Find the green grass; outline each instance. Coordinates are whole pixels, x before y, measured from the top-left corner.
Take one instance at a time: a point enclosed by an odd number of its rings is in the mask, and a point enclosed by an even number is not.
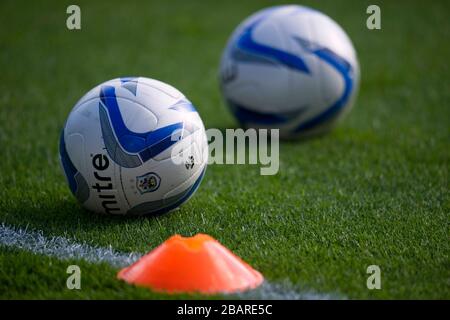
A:
[[[98,83],[120,76],[139,75],[160,79],[177,87],[195,103],[207,127],[230,128],[237,126],[220,97],[217,79],[217,68],[221,52],[230,33],[241,20],[256,10],[274,3],[270,1],[212,1],[179,1],[129,3],[117,0],[112,4],[79,1],[82,11],[82,31],[68,31],[65,26],[67,1],[44,2],[2,1],[0,5],[0,151],[0,223],[43,230],[46,235],[59,235],[101,246],[112,245],[116,250],[145,252],[153,248],[174,233],[192,235],[200,232],[212,235],[259,270],[272,282],[288,282],[298,287],[326,293],[332,292],[350,298],[450,298],[449,221],[450,99],[448,58],[450,54],[448,14],[450,7],[445,1],[401,1],[378,2],[382,10],[382,31],[369,31],[365,26],[367,1],[304,1],[328,14],[341,24],[351,37],[358,52],[362,71],[360,94],[355,107],[343,123],[329,135],[300,143],[285,143],[280,146],[281,166],[277,176],[260,176],[258,166],[209,166],[204,181],[195,196],[178,211],[158,217],[125,218],[97,216],[81,209],[67,187],[58,162],[58,136],[68,114],[78,98]],[[79,261],[61,261],[21,251],[0,248],[0,298],[163,298],[167,297],[115,281],[115,270],[106,265],[93,265]],[[66,268],[71,263],[80,264],[83,273],[82,291],[70,291],[65,288]],[[372,264],[380,265],[382,272],[382,290],[368,290],[366,268]]]

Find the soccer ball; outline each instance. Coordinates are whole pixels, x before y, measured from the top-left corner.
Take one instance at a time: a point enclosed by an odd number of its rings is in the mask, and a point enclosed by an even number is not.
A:
[[[146,214],[159,214],[175,209],[190,198],[199,186],[207,165],[207,139],[203,123],[193,104],[180,92],[171,86],[156,80],[140,77],[114,79],[101,84],[90,91],[80,99],[71,112],[60,137],[60,160],[71,191],[86,209],[100,213],[141,215]]]
[[[220,68],[221,89],[225,99],[234,115],[245,127],[262,128],[279,128],[281,137],[290,138],[321,133],[330,129],[343,114],[350,109],[357,95],[359,79],[359,66],[354,48],[349,38],[339,25],[323,13],[303,6],[289,5],[268,8],[255,13],[239,25],[232,35],[223,53]]]

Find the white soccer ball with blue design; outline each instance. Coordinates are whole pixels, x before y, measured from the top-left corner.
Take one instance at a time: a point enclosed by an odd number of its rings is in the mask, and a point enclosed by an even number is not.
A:
[[[279,128],[281,137],[289,138],[320,133],[330,129],[343,114],[350,109],[357,95],[359,79],[359,67],[356,54],[350,39],[339,25],[323,13],[303,6],[289,5],[268,8],[255,13],[239,25],[232,35],[223,53],[220,69],[221,87],[225,99],[236,118],[246,127],[263,128]]]
[[[147,214],[159,214],[173,210],[189,199],[198,188],[207,166],[207,139],[203,123],[194,106],[183,94],[171,86],[156,80],[140,77],[115,79],[101,84],[90,91],[75,105],[68,118],[60,138],[60,159],[71,191],[86,209],[100,213],[142,215]]]

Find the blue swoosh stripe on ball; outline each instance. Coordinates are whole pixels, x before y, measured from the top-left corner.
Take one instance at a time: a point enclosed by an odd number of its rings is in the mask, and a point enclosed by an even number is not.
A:
[[[61,162],[66,176],[68,181],[70,190],[81,203],[84,203],[89,197],[89,187],[85,179],[81,174],[76,168],[72,162],[66,148],[64,137],[64,131],[63,129],[60,138],[60,144],[59,149]]]
[[[120,145],[126,152],[133,153],[143,152],[147,148],[153,147],[155,150],[158,143],[162,143],[167,148],[176,143],[178,140],[167,143],[167,138],[171,136],[176,130],[181,130],[183,127],[183,122],[180,122],[173,124],[151,131],[143,133],[137,133],[132,131],[127,128],[120,113],[120,111],[115,94],[115,88],[110,86],[105,86],[101,88],[100,100],[108,111],[108,114],[114,131]],[[158,150],[164,151],[163,147]]]
[[[165,150],[169,148],[175,143],[180,140],[177,140],[174,141],[172,135],[170,135],[165,138],[157,143],[153,145],[152,145],[140,152],[139,153],[140,156],[143,162],[145,162],[161,153]]]
[[[337,70],[342,76],[344,80],[344,90],[340,98],[322,113],[315,117],[297,126],[293,131],[297,133],[306,130],[313,128],[315,126],[328,120],[338,113],[341,109],[345,107],[351,94],[353,87],[353,80],[351,74],[353,69],[350,63],[332,51],[327,48],[320,47],[304,39],[296,37],[301,46],[306,50],[315,55],[320,59],[327,63]]]
[[[77,184],[75,178],[75,176],[78,171],[73,164],[67,152],[64,137],[64,131],[63,129],[60,138],[59,151],[62,165],[67,178],[68,179],[69,187],[72,193],[75,194],[77,189]]]
[[[253,29],[264,20],[267,16],[263,16],[245,29],[239,38],[237,42],[237,46],[242,50],[268,58],[276,61],[282,65],[292,69],[307,73],[311,73],[309,69],[303,60],[298,56],[288,52],[266,45],[259,43],[254,41],[252,35]],[[259,61],[255,59],[255,63]]]

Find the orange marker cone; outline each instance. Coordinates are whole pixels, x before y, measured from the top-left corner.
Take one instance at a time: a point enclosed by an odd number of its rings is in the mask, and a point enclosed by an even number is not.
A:
[[[118,274],[118,278],[135,285],[148,287],[156,291],[175,292],[186,292],[190,293],[197,292],[206,294],[221,293],[230,293],[255,288],[263,282],[263,276],[222,245],[218,241],[206,234],[198,234],[192,237],[184,237],[177,235],[171,237],[155,249],[130,266],[121,270]]]

